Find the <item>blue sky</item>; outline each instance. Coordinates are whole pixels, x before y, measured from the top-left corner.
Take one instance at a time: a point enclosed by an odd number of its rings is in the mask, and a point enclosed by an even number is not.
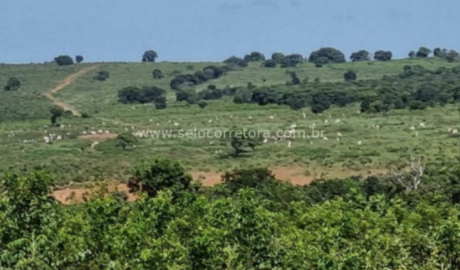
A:
[[[329,46],[342,50],[348,58],[353,51],[366,49],[372,52],[379,49],[391,50],[395,58],[406,57],[409,51],[424,46],[431,48],[439,47],[460,50],[460,36],[458,32],[460,24],[460,0],[388,0],[384,1],[368,0],[151,0],[20,0],[4,1],[0,9],[0,63],[24,63],[49,61],[59,54],[83,55],[86,62],[104,61],[108,62],[117,61],[138,62],[145,50],[154,49],[159,53],[159,61],[220,61],[233,55],[242,57],[252,51],[259,51],[267,55],[275,52],[309,54],[320,47]]]

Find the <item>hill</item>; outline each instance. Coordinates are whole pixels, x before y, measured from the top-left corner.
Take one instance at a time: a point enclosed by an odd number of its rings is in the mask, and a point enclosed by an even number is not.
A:
[[[235,104],[231,95],[218,100],[207,100],[208,106],[202,110],[199,106],[176,101],[177,90],[170,89],[171,80],[181,74],[192,74],[208,66],[223,67],[224,63],[90,63],[59,67],[53,64],[0,65],[0,81],[6,82],[9,77],[18,77],[22,87],[17,91],[2,92],[0,134],[3,155],[0,159],[2,170],[33,168],[42,168],[59,176],[59,184],[93,182],[97,180],[126,181],[133,164],[150,156],[165,156],[179,160],[196,175],[214,182],[219,180],[219,171],[241,165],[265,165],[278,170],[282,178],[300,183],[307,183],[316,177],[384,172],[390,166],[400,166],[406,159],[408,154],[427,155],[434,159],[454,155],[458,139],[449,132],[457,128],[457,105],[437,106],[415,111],[405,109],[376,113],[360,113],[359,100],[344,107],[334,106],[320,114],[313,114],[308,106],[300,110],[291,110],[289,106],[272,104],[261,106],[251,103]],[[321,69],[310,63],[303,63],[291,68],[267,68],[258,63],[249,63],[248,67],[230,71],[225,75],[195,86],[193,91],[203,91],[213,84],[218,89],[233,87],[244,91],[249,83],[258,87],[280,87],[281,91],[323,88],[342,89],[349,93],[362,91],[373,96],[379,91],[373,84],[385,84],[383,78],[398,78],[406,66],[420,66],[427,70],[451,69],[459,65],[436,58],[396,60],[385,62],[358,62],[324,65]],[[298,138],[262,144],[254,152],[235,158],[230,155],[234,150],[227,140],[203,135],[215,135],[234,126],[270,132],[287,131],[292,124],[297,124]],[[118,102],[118,91],[129,86],[155,86],[166,90],[168,108],[157,111],[152,104],[125,104]],[[85,113],[89,118],[64,116],[60,121],[62,127],[51,127],[49,121],[52,102],[46,95],[53,97],[80,114]],[[125,150],[117,146],[116,135],[128,132],[135,133],[141,131],[151,132],[148,137],[140,139]],[[286,86],[293,70],[305,84],[299,86]],[[342,74],[353,69],[359,78],[356,82],[346,83]],[[99,71],[108,71],[110,75],[106,81],[93,80]],[[323,130],[324,138],[313,138],[311,126],[315,123],[317,130]],[[151,72],[156,69],[161,70],[165,78],[153,79]],[[53,144],[45,144],[43,137],[55,134]],[[91,131],[101,131],[105,134],[90,135]],[[92,149],[89,145],[96,141],[101,143]],[[70,84],[65,84],[65,78],[73,80]],[[414,83],[421,82],[422,78],[414,78]],[[50,93],[64,82],[56,93]],[[59,135],[63,140],[55,140]]]

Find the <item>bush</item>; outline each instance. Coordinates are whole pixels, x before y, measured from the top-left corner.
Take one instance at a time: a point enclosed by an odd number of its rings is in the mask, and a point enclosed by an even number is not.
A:
[[[119,90],[118,95],[119,101],[126,104],[133,103],[139,103],[143,104],[145,103],[149,103],[153,101],[158,97],[166,93],[166,91],[160,88],[154,86],[152,87],[145,87],[140,88],[132,86]]]
[[[263,67],[273,68],[277,66],[277,62],[273,60],[269,59],[265,61],[263,65],[265,66]]]
[[[61,55],[55,58],[54,57],[54,62],[58,64],[59,66],[70,65],[74,64],[73,60],[70,56],[66,55]]]
[[[208,104],[206,101],[202,100],[198,102],[198,106],[202,109],[206,108]]]
[[[409,109],[412,110],[425,110],[427,107],[428,106],[424,103],[420,101],[412,101],[409,105]]]
[[[251,54],[247,55],[244,57],[244,61],[249,62],[254,62],[265,61],[265,57],[262,53],[258,52],[252,52]]]
[[[157,69],[155,69],[154,71],[153,69],[152,75],[154,79],[160,79],[164,78],[164,76],[161,70]]]
[[[127,184],[131,191],[139,191],[142,186],[142,191],[146,192],[149,197],[154,197],[162,190],[171,190],[175,196],[189,188],[193,179],[178,162],[167,159],[155,159],[150,162],[145,162],[136,166],[133,179]]]
[[[108,71],[99,71],[95,77],[93,78],[96,80],[100,81],[104,81],[108,79],[110,74]]]
[[[344,77],[345,81],[355,81],[357,79],[357,75],[355,71],[350,70],[344,73]]]
[[[316,59],[315,58],[314,64],[315,62],[315,66],[319,68],[328,63],[329,63],[329,59],[325,57],[320,57]]]
[[[229,64],[233,64],[245,68],[243,67],[247,67],[248,63],[248,62],[242,59],[235,56],[233,56],[223,61],[224,63]]]
[[[160,96],[156,97],[154,101],[155,105],[155,108],[158,109],[166,109],[167,107],[167,101],[166,97],[162,95],[163,96]]]
[[[21,85],[21,82],[15,77],[10,77],[8,80],[7,84],[4,86],[4,90],[7,91],[15,91],[19,89]]]

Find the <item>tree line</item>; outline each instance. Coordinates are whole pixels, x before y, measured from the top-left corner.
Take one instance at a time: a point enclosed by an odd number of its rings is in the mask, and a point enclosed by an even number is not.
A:
[[[55,179],[44,171],[9,173],[1,177],[0,212],[0,266],[6,269],[232,269],[454,269],[460,268],[460,225],[458,212],[460,199],[459,160],[437,162],[424,167],[425,172],[417,189],[408,189],[404,182],[411,183],[413,175],[402,173],[402,181],[392,181],[392,176],[375,176],[325,180],[319,179],[306,186],[296,186],[277,180],[273,173],[265,168],[244,167],[227,171],[222,177],[222,183],[208,189],[195,182],[179,163],[168,159],[157,158],[136,165],[128,184],[131,190],[138,193],[138,201],[129,202],[123,193],[100,190],[88,196],[83,204],[60,205],[50,194]]]

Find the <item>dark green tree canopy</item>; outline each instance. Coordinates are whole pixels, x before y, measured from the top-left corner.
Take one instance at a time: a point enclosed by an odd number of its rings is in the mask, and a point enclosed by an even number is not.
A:
[[[247,61],[238,57],[234,56],[233,56],[224,60],[223,62],[227,64],[230,64],[241,67],[247,67],[248,63]]]
[[[271,59],[272,60],[276,62],[277,64],[281,64],[282,61],[286,58],[285,54],[277,52],[276,52],[272,54]]]
[[[252,52],[252,53],[245,56],[244,59],[247,62],[258,62],[265,61],[265,57],[262,53],[258,52]]]
[[[117,137],[117,146],[121,147],[124,151],[128,145],[132,145],[136,143],[137,142],[137,138],[132,134],[128,132],[126,132],[119,134]]]
[[[10,77],[8,80],[7,84],[4,86],[4,90],[7,91],[15,91],[19,89],[21,85],[21,83],[18,78],[14,77]]]
[[[334,48],[330,47],[323,47],[318,50],[311,53],[308,60],[310,62],[315,63],[317,59],[323,57],[329,60],[328,61],[328,62],[333,63],[342,63],[346,62],[345,55],[340,51]]]
[[[59,56],[54,58],[54,62],[58,64],[60,66],[70,65],[74,64],[73,58],[67,55],[61,55]]]
[[[143,104],[145,103],[149,103],[153,101],[158,97],[166,93],[166,91],[160,88],[154,86],[150,87],[145,86],[140,88],[138,87],[130,86],[119,90],[118,95],[119,101],[126,104],[133,103],[139,103]]]
[[[57,119],[63,115],[64,113],[64,109],[58,106],[53,106],[50,110],[51,115],[51,119],[50,120],[52,125],[56,125],[57,123]]]
[[[329,63],[329,59],[326,57],[320,57],[316,58],[314,62],[315,66],[319,68]]]
[[[273,68],[277,66],[277,62],[276,61],[271,59],[267,59],[264,63],[264,66],[269,68]]]
[[[151,161],[138,164],[135,169],[133,177],[128,184],[129,188],[133,191],[142,191],[147,193],[151,197],[157,196],[158,192],[161,191],[168,190],[172,192],[175,197],[189,188],[193,179],[185,170],[179,162],[163,158],[156,158]]]
[[[350,58],[353,62],[362,61],[369,61],[370,59],[370,55],[368,51],[366,50],[361,50],[356,52],[355,52],[351,54]]]
[[[416,54],[416,57],[423,58],[425,58],[429,56],[431,52],[432,51],[428,48],[424,47],[420,47]]]
[[[167,100],[165,96],[163,95],[159,96],[154,99],[155,108],[159,110],[164,109],[168,108],[167,107]]]
[[[345,81],[355,81],[357,79],[357,75],[355,71],[351,70],[348,70],[348,71],[344,73],[344,77]]]
[[[145,52],[144,53],[142,57],[142,62],[155,62],[155,61],[158,56],[157,52],[153,50],[149,50]]]
[[[374,59],[380,61],[390,61],[392,58],[392,52],[390,51],[379,50],[374,53]]]
[[[75,62],[78,63],[84,62],[82,61],[84,60],[83,56],[79,55],[78,54],[75,58]]]

